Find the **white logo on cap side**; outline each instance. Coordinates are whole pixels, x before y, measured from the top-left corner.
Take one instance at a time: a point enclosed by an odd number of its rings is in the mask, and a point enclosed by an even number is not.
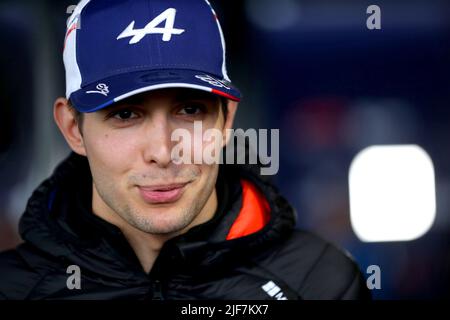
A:
[[[195,77],[216,87],[223,88],[230,90],[230,87],[227,86],[224,81],[217,79],[214,78],[208,75],[196,75]]]
[[[186,31],[183,29],[178,29],[174,28],[176,12],[176,8],[169,8],[156,17],[151,21],[142,29],[134,29],[135,21],[132,21],[128,26],[116,39],[119,40],[125,38],[131,37],[129,44],[135,44],[140,42],[146,35],[153,34],[163,34],[162,40],[166,42],[170,41],[173,35],[180,35]],[[164,28],[158,27],[164,20],[165,24]]]
[[[89,94],[96,93],[98,94],[101,94],[107,97],[110,91],[109,92],[109,87],[105,84],[103,83],[101,83],[97,85],[96,88],[98,91],[88,91],[85,93]]]

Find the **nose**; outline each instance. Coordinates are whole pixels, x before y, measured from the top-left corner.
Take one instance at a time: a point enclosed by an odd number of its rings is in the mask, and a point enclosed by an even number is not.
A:
[[[159,167],[163,168],[168,166],[171,161],[171,151],[172,147],[171,134],[171,130],[168,119],[166,114],[162,112],[154,112],[151,116],[146,118],[144,127],[143,125],[142,142],[143,158],[145,162],[155,164]]]

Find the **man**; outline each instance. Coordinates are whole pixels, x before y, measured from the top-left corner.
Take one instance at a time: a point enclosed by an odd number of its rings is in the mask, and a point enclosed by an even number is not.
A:
[[[314,235],[294,229],[296,212],[270,183],[260,177],[256,167],[190,161],[189,151],[202,151],[213,143],[204,140],[176,156],[172,152],[177,142],[173,140],[173,133],[178,130],[194,134],[195,122],[201,122],[203,130],[214,129],[222,134],[219,150],[231,141],[226,131],[232,127],[241,93],[230,84],[225,65],[225,44],[217,17],[206,0],[135,0],[131,1],[82,0],[69,20],[64,51],[67,97],[57,99],[54,106],[55,121],[73,152],[34,193],[20,222],[20,232],[24,242],[15,250],[0,254],[0,297],[7,299],[288,299],[357,299],[369,297],[364,280],[356,265],[347,255]]]

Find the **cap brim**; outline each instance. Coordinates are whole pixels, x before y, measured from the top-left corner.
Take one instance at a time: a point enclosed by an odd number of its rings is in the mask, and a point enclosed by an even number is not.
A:
[[[163,70],[141,71],[123,74],[110,77],[83,87],[70,95],[70,99],[75,108],[80,112],[86,113],[93,112],[107,107],[115,103],[134,95],[154,90],[169,88],[190,88],[205,91],[236,101],[240,101],[241,97],[239,90],[233,87],[231,83],[219,79],[213,75],[197,71],[172,69],[173,70]]]

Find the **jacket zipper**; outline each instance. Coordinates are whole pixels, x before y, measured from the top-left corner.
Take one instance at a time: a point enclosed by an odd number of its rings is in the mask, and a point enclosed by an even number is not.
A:
[[[152,300],[164,300],[163,293],[162,295],[161,282],[158,280],[154,280],[152,283],[152,289],[153,293]]]

